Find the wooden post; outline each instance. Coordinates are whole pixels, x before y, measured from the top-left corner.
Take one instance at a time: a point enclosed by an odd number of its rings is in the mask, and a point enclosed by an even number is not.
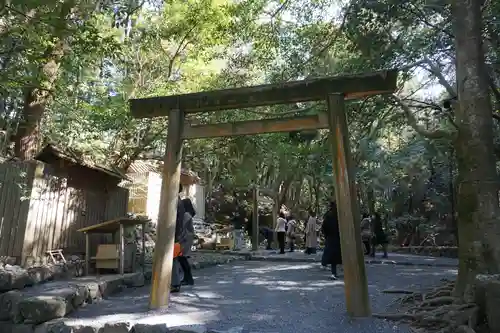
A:
[[[141,230],[142,248],[141,256],[142,272],[144,275],[145,271],[145,233],[145,227],[146,223],[143,222],[142,225]]]
[[[364,254],[361,244],[360,215],[357,201],[352,162],[349,145],[347,121],[346,119],[343,94],[330,94],[327,98],[333,171],[335,179],[335,194],[337,204],[343,264],[346,301],[346,306],[348,314],[355,317],[367,317],[371,315],[366,274],[364,262]]]
[[[123,275],[124,273],[125,250],[124,237],[124,227],[122,223],[120,223],[119,226],[119,273]]]
[[[184,126],[184,114],[182,110],[172,110],[169,115],[168,121],[166,149],[162,177],[162,182],[159,212],[157,230],[157,240],[155,245],[150,300],[149,308],[154,309],[168,306],[171,283],[175,230],[177,210],[179,195],[179,186],[181,170],[182,146],[182,130]]]
[[[256,185],[253,189],[253,199],[254,203],[253,207],[252,232],[252,251],[256,251],[258,250],[259,242],[259,225],[258,218],[259,214],[258,203],[258,188]]]
[[[90,263],[90,243],[89,234],[87,231],[85,234],[85,275],[87,276],[89,275]]]

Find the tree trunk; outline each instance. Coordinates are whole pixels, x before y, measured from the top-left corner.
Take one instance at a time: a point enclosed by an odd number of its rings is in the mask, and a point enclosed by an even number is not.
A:
[[[454,166],[454,149],[450,147],[449,154],[449,163],[448,167],[449,179],[449,195],[451,215],[451,224],[452,232],[455,237],[456,245],[459,246],[458,226],[456,216],[456,204],[455,187],[453,174]]]
[[[15,156],[23,160],[33,158],[37,151],[40,137],[39,134],[39,126],[45,111],[45,109],[50,100],[53,87],[59,73],[60,62],[64,54],[64,43],[61,41],[46,50],[45,55],[46,63],[40,68],[41,76],[34,81],[44,83],[35,83],[41,86],[27,88],[25,93],[23,111],[20,123],[16,134],[13,139],[14,143],[14,152]]]
[[[498,240],[500,233],[498,189],[493,144],[492,111],[487,80],[486,66],[482,47],[481,22],[481,9],[482,1],[472,0],[454,0],[452,4],[452,12],[456,49],[456,57],[458,92],[458,107],[456,111],[457,137],[455,144],[458,173],[458,184],[457,203],[460,246],[459,251],[459,272],[455,289],[455,295],[468,300],[473,296],[472,288],[475,276],[480,273],[500,273],[500,244]]]

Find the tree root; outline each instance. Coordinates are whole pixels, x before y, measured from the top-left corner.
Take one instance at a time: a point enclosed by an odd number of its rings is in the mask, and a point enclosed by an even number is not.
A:
[[[382,293],[389,294],[404,294],[411,295],[415,293],[416,292],[411,290],[391,289],[385,289],[387,290],[383,290]]]
[[[407,308],[405,312],[395,313],[373,314],[374,317],[393,321],[401,321],[411,324],[413,332],[420,333],[431,330],[441,333],[475,333],[474,329],[477,325],[477,316],[479,309],[477,305],[472,303],[463,304],[457,299],[452,296],[453,288],[453,282],[446,281],[446,284],[425,293],[414,292],[409,290],[384,290],[383,293],[396,294],[406,294],[399,301],[404,304],[413,303],[414,306]]]

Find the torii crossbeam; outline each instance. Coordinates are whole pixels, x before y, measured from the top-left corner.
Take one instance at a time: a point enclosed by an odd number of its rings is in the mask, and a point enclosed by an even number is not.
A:
[[[162,97],[155,97],[130,100],[131,114],[137,118],[169,117],[157,233],[157,239],[154,256],[150,308],[158,308],[168,305],[172,268],[176,213],[181,164],[183,139],[188,139],[257,134],[264,133],[329,128],[335,184],[335,193],[338,209],[346,298],[346,307],[349,314],[358,317],[371,316],[363,252],[360,235],[360,216],[356,196],[352,160],[349,147],[345,105],[345,100],[395,92],[398,70],[386,70],[380,72],[358,75],[330,77],[290,82]],[[311,101],[326,100],[328,108],[328,113],[308,116],[246,121],[233,123],[201,125],[195,126],[184,124],[185,114]]]

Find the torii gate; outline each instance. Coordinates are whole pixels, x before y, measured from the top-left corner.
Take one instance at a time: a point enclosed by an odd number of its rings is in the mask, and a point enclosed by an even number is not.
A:
[[[191,139],[308,130],[329,128],[335,184],[335,195],[337,201],[345,284],[346,306],[348,314],[358,317],[366,317],[371,315],[363,253],[360,234],[360,214],[358,208],[351,155],[349,147],[347,123],[345,112],[345,100],[361,98],[368,96],[395,92],[398,70],[388,70],[379,72],[357,75],[330,77],[248,87],[130,100],[131,114],[136,118],[148,118],[168,116],[168,128],[158,221],[157,238],[154,255],[150,308],[157,308],[168,306],[172,268],[177,203],[182,154],[182,143],[184,139]],[[328,112],[309,116],[305,116],[202,125],[190,125],[185,123],[185,114],[312,101],[327,100]]]

